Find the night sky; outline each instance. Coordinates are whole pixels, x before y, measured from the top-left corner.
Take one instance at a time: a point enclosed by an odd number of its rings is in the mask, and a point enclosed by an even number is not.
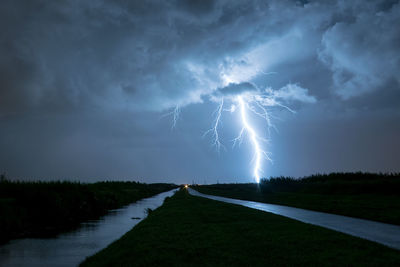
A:
[[[81,1],[2,0],[0,11],[0,171],[15,179],[64,179],[85,181],[110,180],[137,180],[147,182],[252,182],[252,147],[245,135],[242,145],[232,148],[232,141],[241,129],[238,113],[224,110],[218,130],[224,148],[217,152],[211,135],[202,136],[213,124],[220,99],[227,99],[224,109],[232,108],[229,99],[244,93],[264,91],[295,113],[279,105],[269,105],[268,110],[275,128],[268,129],[266,122],[258,119],[252,120],[258,132],[270,140],[262,146],[270,152],[271,162],[263,160],[264,177],[285,175],[299,177],[311,174],[344,171],[400,172],[400,1],[281,1],[205,1],[160,0],[150,1],[101,0]],[[171,111],[178,106],[181,112],[174,129]]]

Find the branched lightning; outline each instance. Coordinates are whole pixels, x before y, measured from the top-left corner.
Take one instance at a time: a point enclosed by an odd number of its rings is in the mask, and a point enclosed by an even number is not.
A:
[[[179,119],[180,111],[180,107],[177,105],[174,110],[173,113],[173,123],[172,128],[175,128],[176,126],[177,120]]]
[[[212,138],[212,144],[216,149],[219,152],[221,148],[225,148],[220,139],[219,128],[220,128],[222,113],[227,112],[233,113],[237,111],[240,113],[240,119],[242,127],[237,137],[233,139],[233,148],[237,144],[241,144],[244,136],[247,136],[252,146],[254,152],[252,161],[253,167],[253,176],[256,182],[259,183],[262,175],[262,163],[263,159],[272,161],[267,151],[262,147],[269,141],[270,131],[271,128],[277,130],[275,126],[272,123],[272,118],[276,118],[269,113],[267,108],[275,106],[281,107],[293,113],[296,111],[294,111],[277,100],[278,98],[274,96],[273,92],[269,89],[262,90],[256,87],[257,90],[245,92],[237,95],[228,95],[225,98],[233,102],[230,108],[224,108],[224,97],[215,98],[213,101],[219,101],[217,109],[213,112],[214,120],[211,128],[204,132],[203,137],[210,135]],[[251,113],[265,121],[267,126],[268,132],[267,137],[257,132],[256,127],[253,126],[249,117]],[[176,106],[173,110],[163,116],[173,116],[173,121],[172,128],[175,128],[180,114],[180,107]]]
[[[259,141],[266,140],[260,137],[256,132],[254,128],[253,128],[248,120],[247,115],[247,110],[249,109],[248,105],[244,100],[242,96],[237,96],[237,100],[240,110],[241,119],[243,126],[242,130],[240,132],[239,137],[235,138],[235,142],[238,140],[242,140],[243,132],[246,131],[253,146],[254,152],[254,165],[253,174],[255,179],[258,184],[261,176],[261,161],[263,156],[269,158],[267,153],[260,147]],[[266,119],[268,118],[270,117],[266,117]]]
[[[218,107],[214,112],[215,116],[213,127],[205,132],[203,135],[203,137],[210,133],[211,133],[214,140],[213,143],[213,147],[214,145],[219,153],[221,146],[223,147],[222,143],[220,141],[219,135],[218,128],[221,118],[222,110],[223,112],[224,99],[222,98],[220,103]]]
[[[175,128],[180,115],[180,110],[181,112],[179,105],[176,105],[174,109],[172,111],[165,114],[160,117],[163,118],[168,116],[172,116],[173,118],[173,122],[171,128],[173,129]]]

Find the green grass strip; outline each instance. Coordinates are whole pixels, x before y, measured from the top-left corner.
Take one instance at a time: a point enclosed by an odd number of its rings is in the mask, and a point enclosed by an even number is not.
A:
[[[140,223],[120,239],[85,261],[81,266],[280,266],[284,265],[307,266],[319,265],[328,266],[400,266],[400,252],[378,244],[312,225],[306,224],[279,216],[243,207],[192,196],[181,190],[171,198],[168,198],[163,206],[150,213],[149,217]]]

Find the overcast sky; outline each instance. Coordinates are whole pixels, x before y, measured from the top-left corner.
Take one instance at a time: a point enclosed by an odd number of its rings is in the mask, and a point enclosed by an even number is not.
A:
[[[268,127],[266,122],[249,115],[258,133],[270,140],[261,144],[273,161],[262,160],[263,177],[284,175],[298,177],[310,174],[343,171],[400,172],[400,1],[337,0],[333,1],[288,1],[174,0],[134,1],[116,0],[67,1],[35,0],[2,0],[0,13],[0,172],[6,172],[10,178],[29,179],[65,179],[86,181],[131,179],[149,182],[253,182],[253,150],[247,135],[243,136],[242,145],[233,147],[233,140],[241,130],[240,114],[235,110],[234,96],[264,92],[269,96],[268,109],[274,127]],[[218,129],[222,148],[217,152],[211,135],[203,135],[213,124],[216,109],[223,98],[224,108]],[[180,107],[180,115],[173,129],[173,116],[168,113]]]

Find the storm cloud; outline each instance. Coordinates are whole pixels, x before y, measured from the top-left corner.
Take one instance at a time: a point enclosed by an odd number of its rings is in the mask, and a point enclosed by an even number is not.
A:
[[[293,1],[255,1],[251,4],[234,1],[102,1],[6,1],[2,3],[1,26],[1,105],[3,112],[21,108],[49,106],[58,109],[87,105],[95,105],[144,110],[163,110],[177,105],[181,106],[201,101],[201,95],[210,93],[223,85],[224,77],[229,76],[235,82],[250,82],[267,72],[274,71],[274,66],[286,64],[291,65],[280,75],[284,81],[291,81],[293,63],[299,68],[309,59],[320,60],[331,70],[333,90],[345,99],[382,88],[389,82],[399,82],[398,77],[400,60],[397,51],[400,33],[398,28],[400,8],[398,3],[351,1],[336,1],[312,2],[301,5]],[[312,79],[315,73],[303,72],[305,78]]]
[[[50,1],[6,0],[1,2],[0,18],[0,126],[2,124],[0,169],[16,175],[25,176],[34,169],[36,175],[60,175],[61,171],[39,171],[48,157],[37,159],[36,167],[17,168],[32,159],[21,156],[33,136],[40,136],[37,149],[51,150],[51,155],[57,154],[54,144],[63,148],[67,141],[75,144],[77,153],[81,144],[90,144],[90,150],[100,147],[95,143],[109,142],[114,159],[121,158],[124,163],[130,157],[135,164],[125,164],[122,172],[115,170],[107,172],[110,176],[126,175],[155,177],[164,173],[169,177],[182,177],[188,175],[189,169],[176,174],[160,157],[155,162],[161,169],[156,172],[149,169],[138,170],[139,154],[150,159],[156,154],[151,149],[156,142],[173,148],[164,150],[165,156],[183,153],[186,144],[160,136],[160,127],[168,127],[156,118],[176,106],[187,109],[189,118],[200,103],[205,107],[196,111],[199,131],[209,122],[212,98],[216,96],[233,95],[253,90],[268,90],[271,95],[293,104],[298,113],[296,120],[310,121],[301,115],[317,108],[321,117],[305,115],[314,118],[313,123],[319,123],[324,115],[341,114],[333,117],[362,118],[371,111],[375,120],[378,113],[389,121],[386,125],[398,123],[400,87],[400,1],[365,1],[361,0],[303,1],[286,0],[256,1],[220,1],[151,0],[147,1],[101,0],[86,1],[72,0]],[[97,173],[75,162],[70,165],[78,171],[66,172],[75,176],[101,176]],[[200,176],[217,177],[225,173],[219,170],[200,168]],[[298,175],[325,170],[313,166],[298,172]],[[239,171],[230,170],[226,175],[245,175],[245,167]],[[107,157],[97,160],[93,157],[93,165],[109,161]],[[180,120],[182,132],[191,123]],[[204,143],[193,144],[193,149],[200,151]],[[227,157],[222,169],[227,168],[232,158]],[[144,143],[149,150],[135,150]],[[64,157],[60,157],[55,166],[61,166]],[[282,168],[273,174],[285,174]],[[202,163],[201,152],[196,160]],[[49,143],[43,136],[51,135]],[[67,126],[64,132],[55,130]],[[390,128],[388,132],[395,133],[397,129]],[[134,121],[130,124],[125,123],[130,118]]]

